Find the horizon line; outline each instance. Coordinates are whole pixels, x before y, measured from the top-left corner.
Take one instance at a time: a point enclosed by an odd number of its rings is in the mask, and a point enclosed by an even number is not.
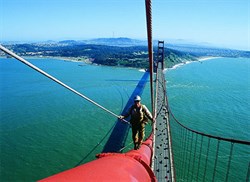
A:
[[[175,45],[182,45],[199,46],[209,48],[223,49],[227,49],[243,51],[250,51],[250,48],[239,48],[239,46],[235,47],[223,45],[219,45],[217,44],[204,41],[197,41],[185,39],[164,38],[162,39],[153,39],[153,42],[160,40],[166,41],[168,43],[166,44]],[[142,41],[147,41],[147,39],[145,38],[140,38],[120,37],[97,37],[95,38],[81,38],[83,39],[77,38],[73,39],[67,38],[56,39],[38,40],[2,40],[1,39],[0,44],[4,44],[6,43],[11,44],[18,43],[22,44],[23,43],[39,43],[54,42],[56,43],[64,41],[74,41],[78,42],[83,41],[89,41],[99,39],[126,39]]]

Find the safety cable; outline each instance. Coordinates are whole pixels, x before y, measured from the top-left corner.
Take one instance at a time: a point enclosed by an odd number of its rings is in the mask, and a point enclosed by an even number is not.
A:
[[[123,151],[124,149],[130,146],[133,142],[134,141],[131,142],[127,145],[120,149],[119,152]]]
[[[114,128],[116,124],[116,121],[112,126],[100,141],[98,142],[97,143],[87,154],[88,155],[86,155],[81,159],[82,160],[78,162],[74,167],[76,167],[83,163],[96,149],[100,146],[105,139],[111,132]],[[120,110],[120,114],[122,112],[123,106],[123,100],[122,95],[119,89],[116,90],[119,92],[119,93],[121,97],[122,101],[122,106]]]
[[[250,145],[250,141],[243,140],[239,140],[231,138],[227,138],[213,135],[204,133],[201,132],[190,128],[186,126],[179,121],[178,120],[173,113],[170,106],[169,107],[168,97],[166,97],[167,101],[168,111],[169,111],[169,115],[172,116],[173,120],[179,125],[183,128],[189,131],[197,134],[203,136],[210,138],[216,139],[219,140],[231,142],[236,143],[247,145]],[[165,91],[167,96],[167,89],[164,89],[164,93]],[[161,84],[163,84],[162,82]]]
[[[105,111],[114,116],[117,118],[119,118],[119,116],[111,111],[102,106],[96,102],[92,100],[86,96],[77,91],[64,83],[47,73],[34,65],[21,57],[17,55],[8,49],[0,45],[0,49],[4,52],[15,58],[23,63],[28,66],[45,76],[62,86],[74,93],[83,98],[89,102],[104,110]],[[124,119],[120,119],[124,122],[129,124],[129,122]]]
[[[108,136],[115,126],[116,124],[115,122],[113,125],[101,140],[87,153],[88,154],[84,156],[74,167],[76,167],[83,163],[85,160],[86,159],[93,153],[94,150],[95,152],[95,148],[96,150],[98,146],[99,147],[107,136]]]

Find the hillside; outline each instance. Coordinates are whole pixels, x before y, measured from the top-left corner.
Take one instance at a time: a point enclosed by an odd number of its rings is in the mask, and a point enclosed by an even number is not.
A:
[[[74,44],[71,40],[70,43],[64,41],[59,43],[45,44],[23,44],[5,45],[5,46],[21,56],[51,57],[64,57],[73,58],[79,60],[87,60],[94,64],[98,64],[110,66],[137,67],[135,68],[147,68],[149,67],[147,50],[147,46],[137,46],[123,47],[102,45],[84,44]],[[180,63],[184,61],[195,61],[196,57],[189,54],[174,50],[169,49],[165,49],[165,59],[167,67],[171,67],[176,64]],[[154,52],[157,52],[157,48],[154,48]],[[0,52],[0,56],[4,56],[4,54]],[[154,60],[156,60],[156,53],[155,56]]]
[[[96,39],[79,41],[71,40],[66,40],[58,42],[53,41],[49,41],[40,43],[20,44],[6,44],[5,46],[21,56],[51,57],[65,57],[80,61],[84,60],[90,63],[97,64],[112,66],[118,66],[142,68],[149,68],[148,57],[146,42],[142,40],[131,39],[127,38],[102,38],[100,39]],[[166,67],[171,67],[179,63],[190,61],[197,61],[199,57],[209,56],[232,57],[250,57],[250,51],[242,51],[226,49],[211,48],[192,45],[179,45],[165,44],[165,58],[164,58]],[[154,52],[154,60],[157,60],[157,46],[154,46],[153,50]],[[4,52],[0,52],[0,56],[4,56]],[[154,45],[157,45],[155,41],[154,40]]]

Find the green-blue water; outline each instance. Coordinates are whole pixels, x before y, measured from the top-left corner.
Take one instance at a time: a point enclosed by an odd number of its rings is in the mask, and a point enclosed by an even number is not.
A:
[[[168,80],[167,85],[170,106],[176,118],[182,123],[188,127],[207,134],[223,137],[245,140],[249,141],[250,136],[249,132],[250,122],[249,114],[250,88],[250,76],[249,72],[250,68],[250,59],[237,59],[221,58],[207,61],[201,63],[197,62],[180,67],[174,70],[168,71],[166,76]],[[214,181],[243,181],[248,181],[247,176],[249,172],[250,152],[250,146],[235,143],[233,146],[230,142],[203,137],[187,131],[174,122],[171,116],[172,139],[175,163],[175,173],[178,181]]]
[[[99,109],[65,89],[49,80],[16,60],[0,58],[1,87],[0,91],[1,109],[0,138],[1,144],[1,181],[34,181],[73,167],[81,161],[86,162],[94,159],[95,154],[101,152],[107,138],[99,145],[97,145],[114,125],[116,120],[114,117]],[[242,139],[249,139],[250,120],[248,115],[250,96],[249,69],[250,61],[246,59],[232,59],[222,58],[201,63],[192,63],[176,69],[167,71],[167,85],[170,104],[174,113],[179,120],[195,129],[214,134]],[[143,74],[136,69],[118,68],[88,65],[80,63],[49,59],[28,59],[33,63],[72,87],[114,112],[119,114],[125,105],[127,100]],[[150,108],[149,100],[149,89],[147,85],[142,97],[145,104]],[[88,154],[95,146],[96,148],[89,156]]]
[[[183,66],[173,70],[168,71],[166,75],[168,92],[170,105],[176,117],[184,124],[192,128],[205,133],[231,138],[236,138],[244,140],[250,140],[250,116],[249,112],[250,108],[250,60],[241,58],[234,59],[232,58],[218,58],[201,62],[197,62]]]

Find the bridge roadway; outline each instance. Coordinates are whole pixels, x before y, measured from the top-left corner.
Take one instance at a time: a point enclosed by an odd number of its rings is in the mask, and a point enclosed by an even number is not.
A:
[[[155,138],[154,144],[153,169],[156,177],[158,181],[172,181],[170,156],[171,157],[169,148],[170,148],[171,143],[169,143],[168,126],[168,115],[166,97],[166,88],[165,77],[162,69],[162,65],[160,61],[158,64],[156,82],[156,97],[155,104],[156,102],[155,109],[156,113]]]

